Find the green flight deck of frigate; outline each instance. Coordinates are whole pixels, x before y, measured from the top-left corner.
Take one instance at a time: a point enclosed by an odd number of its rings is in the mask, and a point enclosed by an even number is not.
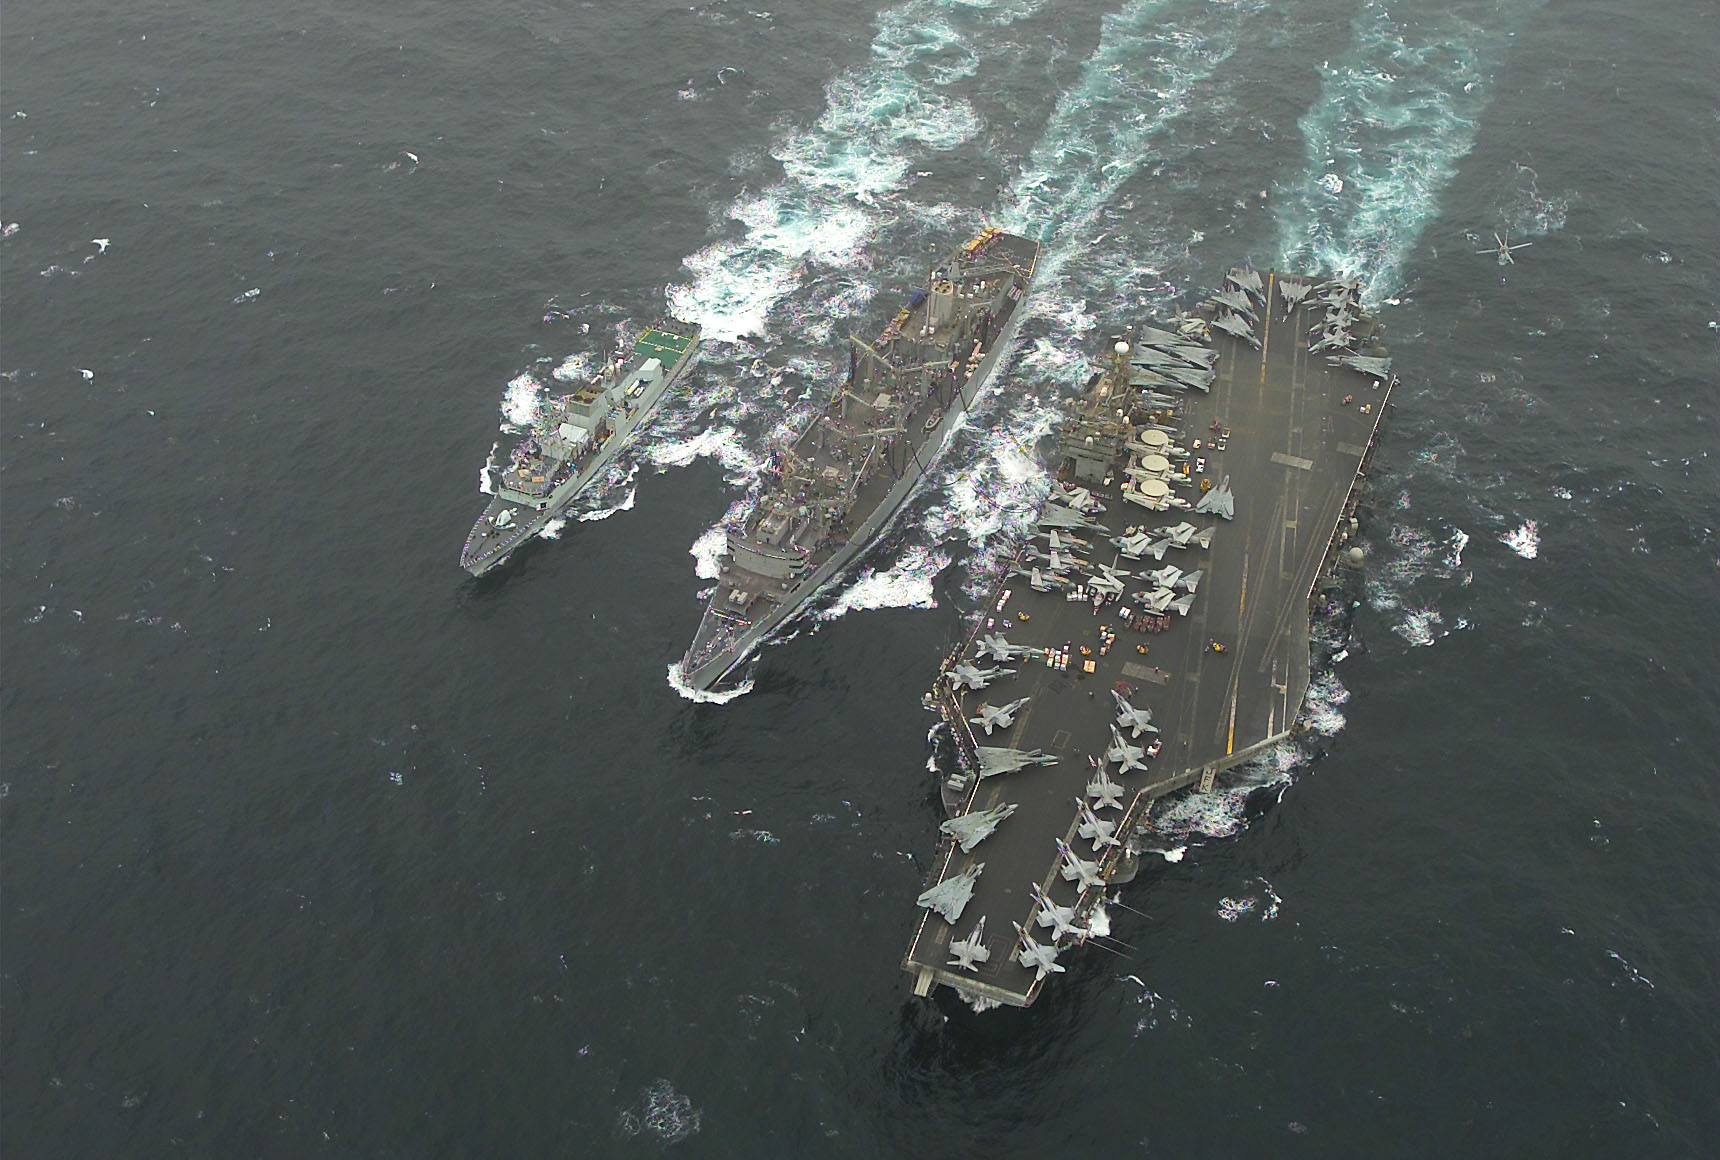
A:
[[[1106,889],[1133,877],[1139,855],[1153,845],[1153,803],[1178,790],[1210,789],[1216,776],[1290,737],[1310,682],[1310,619],[1330,571],[1362,562],[1353,515],[1377,428],[1394,382],[1376,321],[1362,310],[1356,283],[1242,271],[1232,270],[1217,293],[1165,325],[1138,328],[1108,351],[1060,431],[1051,490],[1034,530],[990,595],[984,612],[949,657],[930,698],[954,740],[958,768],[940,773],[948,821],[920,905],[924,909],[903,963],[920,995],[947,984],[978,1005],[1029,1005],[1086,941],[1106,942]]]

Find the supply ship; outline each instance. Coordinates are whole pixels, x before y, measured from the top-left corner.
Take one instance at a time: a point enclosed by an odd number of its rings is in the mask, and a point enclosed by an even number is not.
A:
[[[1290,737],[1310,682],[1310,621],[1340,570],[1363,563],[1354,513],[1380,419],[1395,382],[1376,322],[1361,309],[1358,284],[1235,270],[1199,308],[1117,340],[1058,433],[1052,486],[1031,534],[999,581],[968,636],[949,655],[929,700],[951,745],[938,776],[947,819],[904,963],[918,995],[948,985],[976,1006],[1029,1005],[1085,942],[1107,945],[1106,891],[1133,878],[1141,854],[1155,848],[1154,803],[1190,786],[1209,791],[1218,775]]]
[[[571,392],[542,402],[525,437],[511,452],[507,466],[487,462],[484,471],[485,488],[493,497],[466,539],[460,565],[476,577],[505,562],[512,551],[539,531],[571,504],[633,438],[698,354],[700,328],[662,321],[644,330],[629,354],[609,360],[596,377]]]
[[[729,533],[718,577],[694,639],[678,667],[685,684],[704,691],[730,681],[761,642],[790,619],[878,536],[927,469],[1008,353],[1016,333],[1039,254],[1039,243],[989,227],[933,268],[924,287],[916,289],[872,341],[850,336],[847,374],[820,415],[774,459],[764,493],[744,527]]]

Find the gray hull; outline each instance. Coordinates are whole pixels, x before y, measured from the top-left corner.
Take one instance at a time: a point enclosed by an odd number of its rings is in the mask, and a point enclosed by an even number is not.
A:
[[[1011,350],[1024,311],[1025,297],[1018,303],[974,374],[968,379],[924,446],[930,453],[915,459],[916,468],[900,479],[845,544],[838,548],[813,574],[797,585],[767,614],[709,660],[688,672],[684,667],[681,678],[695,689],[706,691],[728,679],[768,637],[803,610],[811,600],[832,583],[855,557],[874,542],[944,449],[952,432],[988,385],[993,373]]]

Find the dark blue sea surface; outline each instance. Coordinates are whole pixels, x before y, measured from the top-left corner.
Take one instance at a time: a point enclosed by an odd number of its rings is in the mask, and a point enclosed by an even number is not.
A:
[[[1703,1156],[1720,1140],[1716,444],[1716,10],[1667,0],[1440,0],[1407,6],[1194,0],[906,0],[897,6],[604,3],[20,3],[8,5],[0,51],[0,710],[0,1150],[8,1159],[115,1156],[1069,1156]],[[1048,484],[1034,451],[1108,335],[1188,303],[1241,261],[1361,276],[1403,378],[1373,466],[1356,605],[1329,641],[1302,739],[1163,812],[1172,859],[1152,859],[1111,910],[1122,956],[1088,948],[1031,1011],[972,1012],[949,993],[917,1000],[899,967],[939,818],[920,696]],[[1018,355],[888,535],[726,704],[688,699],[669,678],[696,625],[725,522],[744,515],[762,463],[838,375],[846,335],[879,326],[931,256],[986,222],[1036,233],[1048,246]],[[473,581],[456,566],[486,455],[543,392],[669,311],[705,326],[709,350],[605,488],[497,575]],[[1508,230],[1516,264],[1476,253]]]

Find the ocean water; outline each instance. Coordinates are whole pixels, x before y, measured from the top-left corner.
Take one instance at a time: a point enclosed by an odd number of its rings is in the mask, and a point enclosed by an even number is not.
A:
[[[1707,5],[1489,0],[1267,4],[1264,0],[914,0],[878,5],[607,4],[20,4],[6,10],[0,90],[0,1150],[8,1156],[968,1156],[1711,1156],[1720,1138],[1716,793],[1716,13]],[[1356,607],[1330,623],[1302,742],[1164,810],[1165,848],[1111,908],[1122,955],[1089,950],[1032,1011],[973,1013],[948,995],[917,1001],[898,967],[939,816],[919,695],[1047,485],[1034,449],[1105,335],[1173,308],[1241,261],[1361,276],[1404,379],[1375,461]],[[849,333],[877,325],[932,253],[988,221],[1038,234],[1048,249],[1019,354],[886,538],[725,704],[687,699],[664,676],[692,636],[726,524],[743,517],[770,446],[815,410]],[[606,488],[498,575],[474,582],[456,567],[484,458],[542,391],[671,310],[716,340]],[[1486,254],[1496,231],[1532,244],[1508,267]]]

